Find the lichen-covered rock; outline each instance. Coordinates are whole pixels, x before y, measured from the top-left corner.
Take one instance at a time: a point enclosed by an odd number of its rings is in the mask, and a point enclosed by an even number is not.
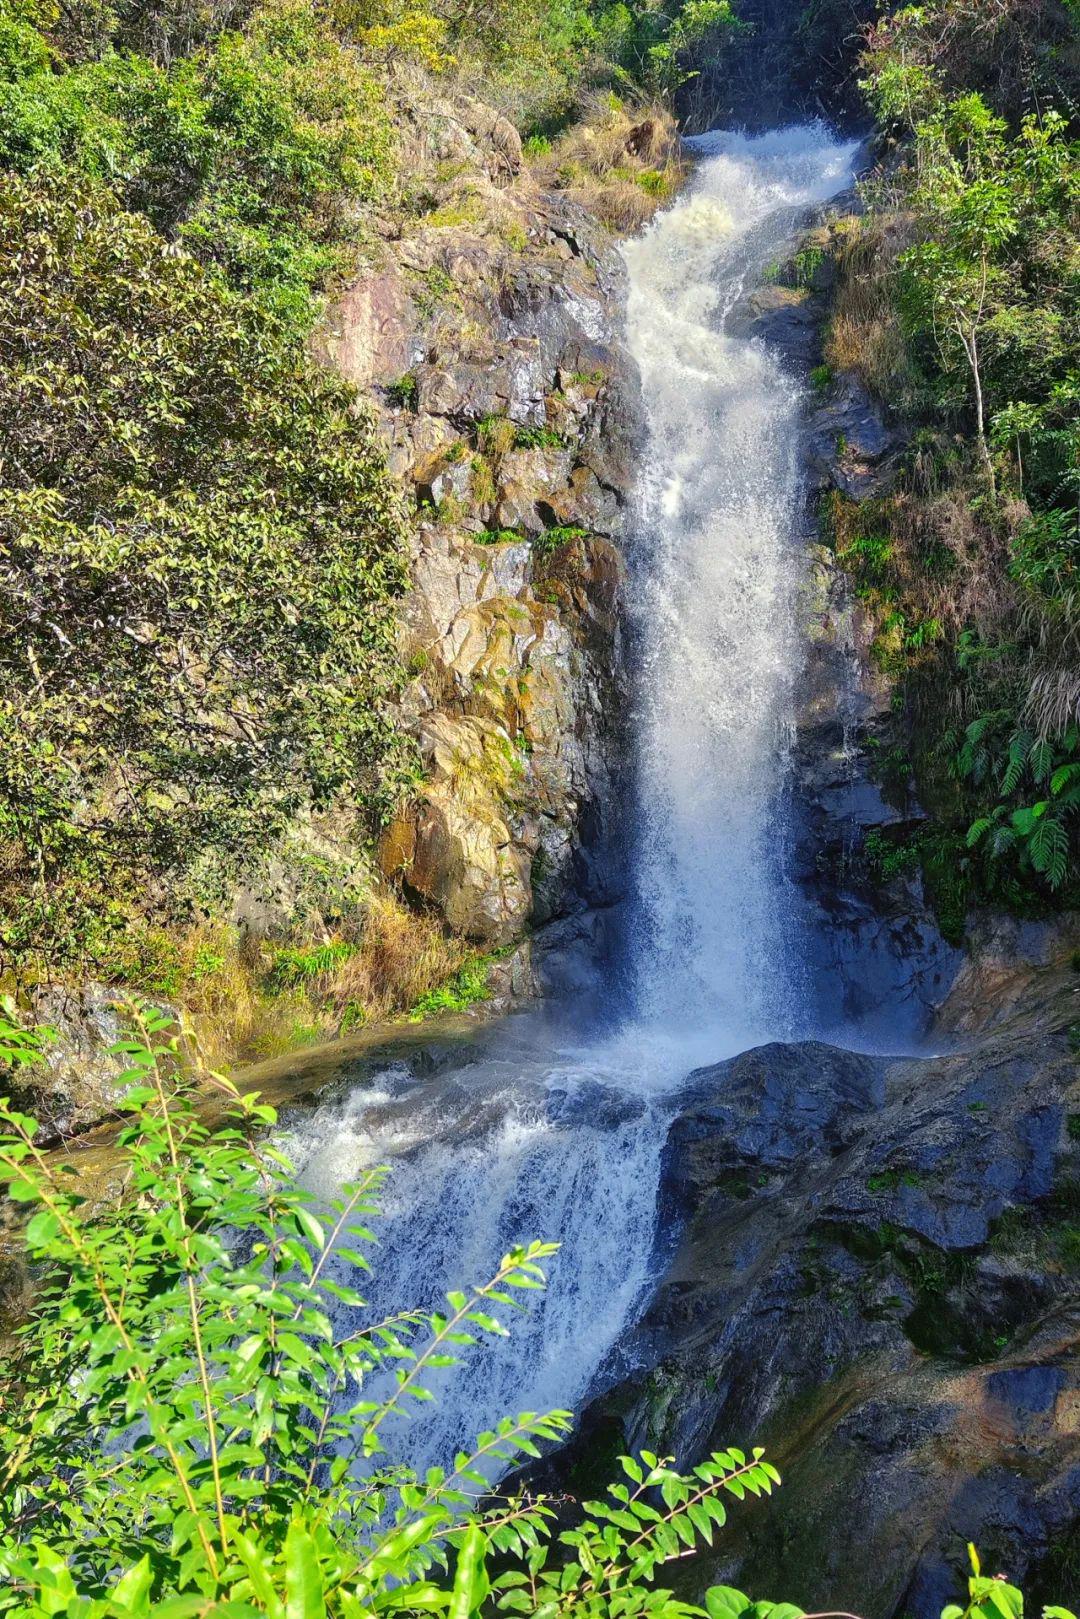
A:
[[[26,1104],[40,1122],[40,1141],[46,1145],[79,1133],[114,1112],[123,1090],[120,1080],[125,1066],[124,1059],[110,1055],[110,1048],[121,1036],[120,1022],[115,1007],[117,991],[90,980],[78,986],[43,986],[34,997],[33,1020],[51,1030],[53,1037],[45,1043],[43,1064],[28,1073],[30,1084]]]
[[[380,405],[394,469],[416,489],[418,516],[403,650],[414,677],[403,701],[426,767],[416,801],[383,836],[380,864],[466,936],[490,948],[519,939],[528,924],[549,923],[610,896],[611,875],[582,852],[583,827],[600,840],[617,762],[620,673],[617,600],[622,575],[618,548],[630,496],[639,411],[636,373],[621,341],[624,286],[621,261],[599,228],[567,199],[539,192],[521,165],[520,142],[507,122],[479,103],[458,99],[426,110],[419,133],[430,208],[384,248],[382,262],[345,293],[328,316],[319,345],[326,359],[372,393]]]

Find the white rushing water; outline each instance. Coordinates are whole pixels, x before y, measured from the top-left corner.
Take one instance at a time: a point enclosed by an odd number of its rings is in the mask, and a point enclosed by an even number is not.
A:
[[[738,1048],[804,1031],[797,897],[784,879],[784,755],[792,721],[792,685],[799,657],[793,607],[802,564],[793,542],[802,497],[798,440],[802,387],[767,346],[726,332],[723,323],[748,281],[753,286],[806,206],[826,199],[850,183],[855,146],[836,144],[822,128],[811,126],[752,138],[717,132],[691,142],[700,159],[692,187],[680,202],[625,250],[630,273],[629,338],[642,375],[650,435],[633,603],[642,651],[636,880],[639,888],[642,936],[635,961],[639,1007],[649,1021],[707,1022]]]
[[[692,142],[699,160],[690,187],[625,252],[630,275],[629,340],[642,372],[649,431],[632,590],[639,645],[638,896],[634,1007],[622,1031],[588,1047],[567,1043],[541,1015],[513,1020],[478,1044],[467,1064],[425,1081],[399,1069],[306,1117],[290,1144],[305,1182],[327,1197],[369,1164],[393,1163],[369,1294],[376,1317],[410,1306],[437,1307],[448,1289],[487,1279],[512,1243],[541,1237],[562,1243],[549,1290],[513,1328],[513,1337],[451,1373],[394,1450],[420,1467],[447,1460],[467,1439],[509,1411],[578,1405],[646,1298],[653,1270],[661,1154],[681,1079],[697,1064],[719,1060],[758,1041],[808,1032],[782,864],[784,759],[796,655],[793,598],[799,572],[793,541],[800,495],[797,438],[800,386],[764,346],[723,331],[724,319],[748,279],[758,275],[804,211],[849,183],[854,151],[812,126],[755,139],[716,133]]]

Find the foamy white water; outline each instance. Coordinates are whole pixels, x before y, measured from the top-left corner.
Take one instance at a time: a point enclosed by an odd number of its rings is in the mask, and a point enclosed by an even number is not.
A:
[[[794,593],[799,571],[792,541],[800,496],[797,439],[800,386],[765,347],[723,331],[724,316],[807,207],[848,185],[855,150],[811,126],[755,139],[716,133],[691,142],[700,159],[689,190],[625,250],[630,277],[629,339],[642,373],[649,429],[632,597],[641,654],[635,1008],[619,1034],[585,1048],[562,1044],[543,1017],[516,1019],[478,1046],[467,1066],[427,1081],[392,1068],[371,1088],[319,1108],[298,1127],[292,1146],[305,1183],[327,1196],[371,1163],[393,1163],[370,1297],[375,1318],[409,1306],[438,1307],[448,1289],[487,1279],[512,1243],[545,1237],[562,1243],[549,1291],[511,1325],[513,1335],[439,1380],[437,1405],[423,1406],[398,1452],[421,1468],[442,1462],[505,1413],[580,1404],[647,1296],[654,1266],[661,1155],[680,1082],[692,1068],[763,1041],[808,1032],[782,862],[782,799],[795,658]]]
[[[639,1011],[648,1022],[707,1022],[732,1050],[806,1031],[796,897],[783,872],[785,749],[792,725],[792,689],[799,659],[794,603],[803,565],[793,542],[802,497],[798,435],[802,388],[771,349],[722,328],[748,277],[756,281],[801,213],[850,184],[856,146],[837,144],[818,126],[754,138],[716,132],[690,142],[701,158],[688,193],[625,251],[630,274],[629,339],[643,377],[649,435],[633,605],[642,653],[638,766],[639,847],[635,864],[642,936],[635,958]]]

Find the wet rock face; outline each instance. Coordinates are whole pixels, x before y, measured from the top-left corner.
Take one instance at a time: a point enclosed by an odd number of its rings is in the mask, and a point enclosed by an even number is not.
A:
[[[600,856],[617,759],[621,685],[618,604],[622,572],[619,545],[630,497],[639,413],[637,375],[622,345],[623,271],[615,247],[572,202],[538,192],[523,169],[516,132],[480,103],[453,102],[426,115],[424,173],[435,207],[384,249],[383,263],[342,296],[321,338],[326,358],[379,400],[392,468],[416,490],[418,517],[403,651],[413,675],[403,710],[417,737],[425,771],[417,802],[383,839],[382,868],[442,912],[450,926],[484,947],[506,947],[531,926],[555,923],[614,897],[619,880]]]
[[[693,1075],[666,1148],[664,1225],[679,1234],[659,1292],[626,1351],[642,1368],[587,1414],[579,1454],[614,1424],[622,1442],[673,1454],[685,1465],[728,1443],[767,1445],[786,1482],[772,1502],[733,1515],[721,1547],[677,1576],[687,1594],[718,1580],[817,1609],[845,1609],[883,1619],[933,1619],[954,1596],[968,1538],[1015,1575],[1037,1569],[1080,1510],[1080,1069],[1067,1032],[1080,1000],[1076,971],[1066,968],[1037,973],[1005,1023],[968,1050],[926,1060],[867,1057],[816,1044],[767,1046]]]
[[[792,870],[808,906],[816,948],[807,970],[822,1026],[855,1028],[900,1047],[925,1036],[964,962],[964,952],[946,942],[923,893],[918,869],[904,872],[887,884],[871,871],[866,855],[868,837],[887,832],[910,833],[922,822],[920,807],[905,793],[899,808],[882,784],[882,760],[888,757],[891,734],[890,689],[868,656],[873,631],[831,551],[808,534],[803,608],[804,660],[797,691],[798,707],[792,754]]]
[[[843,235],[845,209],[859,204],[849,197],[823,209],[819,220],[794,236],[774,273],[780,279],[750,292],[733,311],[733,329],[768,344],[806,384],[803,442],[805,504],[801,540],[805,557],[802,607],[803,661],[796,688],[796,716],[788,817],[792,829],[791,871],[805,898],[814,952],[807,969],[820,1026],[851,1029],[904,1046],[926,1034],[963,961],[963,953],[944,940],[915,869],[883,883],[866,858],[867,840],[871,835],[914,832],[923,819],[921,808],[906,791],[894,801],[885,784],[893,737],[890,684],[871,660],[872,625],[852,589],[851,579],[823,538],[819,515],[829,495],[862,502],[887,490],[906,439],[854,375],[813,369],[822,359],[822,333],[835,274],[834,232]]]
[[[114,1111],[123,1091],[119,1080],[125,1066],[124,1058],[110,1055],[110,1047],[120,1038],[121,1028],[116,1006],[117,992],[107,985],[87,982],[78,986],[55,985],[38,991],[34,1005],[34,1020],[54,1031],[56,1038],[45,1046],[43,1071],[34,1070],[33,1083],[22,1102],[40,1123],[38,1139],[41,1145],[52,1145],[91,1126]]]

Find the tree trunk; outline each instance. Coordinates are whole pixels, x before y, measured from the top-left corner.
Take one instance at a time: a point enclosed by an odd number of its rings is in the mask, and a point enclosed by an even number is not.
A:
[[[976,329],[972,327],[967,331],[961,331],[960,335],[972,374],[977,430],[980,452],[992,493],[996,498],[996,481],[993,464],[986,435],[985,408],[979,361]]]

